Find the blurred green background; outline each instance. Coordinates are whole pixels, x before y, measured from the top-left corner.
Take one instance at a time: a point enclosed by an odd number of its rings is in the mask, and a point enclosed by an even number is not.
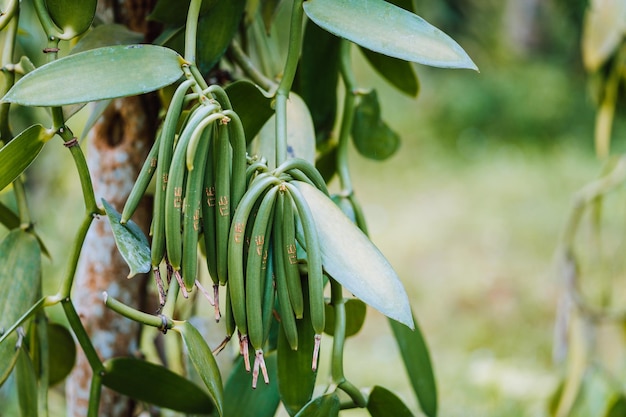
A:
[[[378,89],[384,120],[402,136],[401,150],[388,161],[373,162],[353,153],[351,160],[356,191],[368,221],[371,237],[397,270],[405,285],[431,350],[440,396],[441,416],[548,416],[547,403],[562,376],[562,368],[552,362],[552,339],[556,308],[561,288],[554,266],[554,252],[575,192],[598,175],[601,165],[593,153],[594,103],[588,78],[582,67],[579,43],[585,0],[450,0],[435,2],[417,0],[418,13],[458,41],[478,65],[480,73],[416,67],[422,87],[416,100],[395,91],[367,66],[357,50],[354,56],[360,86]],[[56,292],[55,279],[65,270],[64,257],[82,211],[78,185],[68,153],[55,141],[30,171],[31,201],[38,229],[52,253],[52,261],[45,261],[46,290]],[[399,393],[416,413],[417,407],[385,319],[371,310],[363,332],[347,342],[346,375],[359,386],[380,384]],[[619,139],[624,130],[619,111],[614,134],[614,151],[624,147]],[[361,415],[358,410],[346,415]]]

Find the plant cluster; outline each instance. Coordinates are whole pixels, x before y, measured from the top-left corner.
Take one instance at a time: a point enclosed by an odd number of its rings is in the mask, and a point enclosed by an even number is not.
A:
[[[0,105],[0,191],[11,186],[18,210],[0,204],[0,222],[10,230],[0,243],[0,281],[7,290],[0,293],[0,385],[14,372],[23,416],[47,415],[47,387],[63,379],[72,368],[72,358],[49,357],[51,342],[73,347],[68,329],[46,323],[46,308],[61,303],[71,330],[93,369],[88,415],[97,416],[102,385],[146,403],[191,414],[274,416],[280,401],[291,415],[338,415],[341,409],[364,407],[374,416],[411,414],[398,396],[381,387],[363,391],[346,378],[343,367],[345,338],[360,331],[367,304],[388,316],[422,410],[431,417],[437,413],[436,390],[427,348],[415,323],[405,289],[387,261],[365,234],[365,222],[351,184],[347,155],[351,136],[360,153],[380,160],[392,155],[398,145],[398,137],[381,119],[376,93],[358,89],[350,63],[350,44],[360,44],[369,62],[400,90],[415,95],[419,86],[410,61],[433,66],[476,69],[474,63],[454,41],[413,13],[411,2],[386,2],[382,0],[208,1],[190,0],[182,13],[180,1],[159,0],[151,16],[164,24],[163,34],[152,44],[137,44],[119,27],[93,24],[97,1],[32,0],[47,41],[47,63],[36,69],[27,56],[16,58],[21,2],[14,0],[0,17],[4,35],[2,101]],[[104,294],[105,306],[130,319],[181,336],[189,362],[205,386],[200,388],[187,376],[181,376],[159,363],[131,358],[100,358],[71,301],[77,264],[87,232],[95,216],[106,215],[131,276],[149,272],[155,277],[160,309],[151,315]],[[162,90],[165,112],[153,145],[121,213],[105,201],[97,202],[81,144],[66,123],[87,102],[99,102],[84,130],[88,131],[111,99]],[[30,218],[22,174],[53,137],[59,137],[72,155],[82,186],[85,212],[67,259],[67,268],[57,294],[41,294],[41,256],[47,252]],[[197,292],[204,293],[215,308],[215,319],[224,323],[224,342],[212,350],[180,305]],[[270,51],[279,44],[265,34],[276,30],[275,11],[281,5],[290,8],[285,63],[277,74],[269,69],[281,60]],[[51,118],[13,135],[10,121],[22,107],[47,107]],[[242,359],[224,383],[214,356],[236,337]],[[143,195],[155,194],[149,240],[131,218]],[[323,332],[332,335],[330,383],[316,377]],[[209,71],[227,67],[236,81],[223,85],[207,83]],[[334,137],[339,78],[345,89],[338,136]],[[70,40],[75,44],[67,56],[59,57],[60,40]],[[340,191],[331,197],[326,184],[337,174]],[[214,291],[201,282],[200,264],[208,271]],[[253,391],[260,376],[270,389]],[[49,368],[51,363],[64,363],[63,369]]]

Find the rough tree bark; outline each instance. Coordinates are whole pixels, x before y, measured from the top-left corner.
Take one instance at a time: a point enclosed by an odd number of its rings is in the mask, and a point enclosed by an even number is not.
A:
[[[128,267],[117,250],[106,219],[102,218],[95,220],[87,236],[78,269],[72,299],[101,359],[137,354],[140,331],[138,324],[124,318],[105,308],[102,299],[103,290],[124,303],[140,308],[144,308],[146,277],[137,276],[128,281]],[[133,183],[150,148],[156,129],[159,103],[156,94],[114,100],[101,117],[90,134],[87,150],[87,157],[97,200],[104,198],[120,211],[132,187]],[[151,11],[156,0],[131,0],[121,1],[105,0],[98,3],[98,16],[104,23],[123,23],[130,29],[144,34],[146,41],[153,40],[155,28],[146,22],[145,16]],[[87,408],[91,371],[84,355],[80,352],[73,372],[66,382],[67,416],[85,417]],[[130,416],[134,405],[130,400],[107,389],[103,389],[99,414],[103,416]],[[146,231],[149,227],[148,219],[151,203],[144,201],[133,218]]]

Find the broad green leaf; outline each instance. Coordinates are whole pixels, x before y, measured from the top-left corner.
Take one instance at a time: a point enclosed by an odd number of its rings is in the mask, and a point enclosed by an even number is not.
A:
[[[1,202],[0,203],[0,223],[4,225],[9,230],[17,228],[20,224],[20,220],[18,216],[8,207]]]
[[[310,110],[316,134],[317,143],[325,142],[329,139],[335,124],[337,105],[337,86],[339,75],[339,53],[340,39],[311,22],[307,22],[305,30],[301,57],[296,80],[297,84],[296,92],[301,95]]]
[[[183,75],[181,67],[182,59],[174,50],[154,45],[117,45],[94,49],[67,56],[42,66],[24,76],[12,87],[1,101],[30,106],[59,106],[141,94],[153,91],[175,82]]]
[[[375,386],[370,393],[368,400],[367,409],[372,417],[413,417],[413,413],[408,409],[401,399],[397,397],[394,393],[380,386]]]
[[[202,389],[192,382],[162,366],[130,357],[120,357],[107,360],[104,364],[104,374],[101,382],[106,386],[129,397],[161,407],[185,413],[202,414],[209,414],[215,409],[211,399]]]
[[[184,25],[186,21],[189,7],[191,0],[158,0],[152,11],[148,17],[149,20],[151,20],[170,25],[179,26]],[[200,11],[201,16],[208,12],[217,2],[219,0],[203,0]]]
[[[50,16],[59,29],[61,29],[64,39],[70,39],[85,32],[90,27],[96,13],[97,0],[46,0],[45,2]]]
[[[212,352],[206,342],[196,328],[195,328],[188,322],[186,321],[181,323],[177,323],[173,329],[181,334],[182,338],[190,359],[195,369],[207,387],[210,396],[217,409],[220,416],[224,416],[224,399],[223,386],[220,372]]]
[[[349,40],[373,51],[404,60],[437,67],[478,69],[467,54],[453,39],[418,16],[410,12],[383,0],[307,0],[303,6],[305,12],[310,19],[329,32]]]
[[[305,159],[313,164],[315,160],[315,132],[312,120],[308,108],[304,102],[297,94],[292,92],[289,96],[287,103],[287,157]],[[259,154],[267,158],[269,166],[274,166],[275,162],[276,129],[275,116],[272,116],[266,123],[261,130],[259,145]]]
[[[355,146],[359,153],[368,158],[376,160],[384,160],[392,156],[398,150],[400,143],[400,137],[386,125],[380,116],[380,108],[376,91],[372,91],[362,96],[355,110],[352,128],[352,136]]]
[[[246,3],[246,0],[232,0],[228,1],[218,1],[213,8],[199,19],[197,35],[197,64],[202,73],[207,73],[218,62],[226,50],[236,32],[243,15]]]
[[[357,334],[360,330],[364,322],[366,314],[366,305],[361,300],[355,299],[349,299],[345,301],[346,322],[345,337],[348,337]],[[333,306],[328,303],[325,307],[325,327],[324,332],[332,336],[334,335],[335,315]]]
[[[75,54],[86,51],[103,47],[118,45],[124,45],[137,44],[143,41],[144,35],[138,32],[132,31],[125,26],[120,24],[104,24],[96,27],[81,38],[71,50],[69,54]]]
[[[130,269],[128,279],[139,273],[148,273],[151,269],[151,264],[150,245],[143,232],[136,223],[131,220],[124,224],[120,224],[121,214],[115,210],[112,206],[103,199],[103,205],[110,223],[117,247]]]
[[[249,81],[245,80],[240,80],[228,85],[225,90],[228,95],[234,110],[239,116],[242,122],[246,136],[246,140],[249,144],[270,117],[274,114],[274,110],[271,105],[272,99],[264,95],[258,87]]]
[[[16,179],[34,160],[38,155],[44,145],[54,134],[40,125],[33,125],[22,132],[6,145],[0,149],[0,190],[2,190]]]
[[[621,417],[626,416],[626,397],[621,393],[616,399],[610,406],[605,415],[605,417]]]
[[[411,330],[402,324],[390,319],[389,322],[395,337],[397,343],[408,375],[412,386],[422,410],[428,417],[435,417],[437,413],[438,404],[436,384],[428,349],[416,319],[413,316],[413,323],[415,323],[415,329]]]
[[[281,325],[279,330],[277,351],[278,385],[281,400],[288,413],[293,416],[310,401],[314,390],[317,372],[312,371],[312,361],[314,346],[314,332],[310,319],[307,286],[303,285],[304,310],[302,319],[296,320],[298,335],[298,350],[292,350]]]
[[[72,369],[75,363],[76,357],[76,347],[74,339],[68,329],[62,325],[49,322],[47,331],[48,335],[49,355],[49,384],[53,385],[58,383],[65,379]]]
[[[19,229],[15,229],[8,233],[0,243],[0,288],[4,289],[0,293],[0,330],[7,329],[15,323],[36,301],[41,279],[41,252],[39,244],[34,234]],[[18,337],[15,331],[0,344],[0,386],[10,373],[17,359],[16,345]]]
[[[339,415],[340,405],[340,400],[338,396],[335,392],[332,392],[315,398],[305,405],[296,415],[296,417],[335,417]]]
[[[22,416],[37,416],[38,412],[37,401],[37,378],[31,358],[23,345],[19,350],[16,366],[16,382],[18,394],[19,404]]]
[[[312,212],[319,236],[324,270],[354,295],[383,314],[413,328],[414,324],[408,297],[400,280],[390,264],[378,249],[369,239],[326,195],[307,183],[293,181],[296,186],[304,196]],[[300,226],[297,234],[301,235]],[[299,236],[300,243],[304,240]]]
[[[401,91],[413,97],[417,96],[419,89],[419,84],[417,76],[411,63],[406,61],[384,55],[364,48],[360,48],[367,60],[377,72],[395,87]]]
[[[251,374],[245,371],[243,358],[239,358],[235,367],[232,371],[225,387],[224,394],[224,414],[228,417],[274,417],[280,401],[278,389],[277,372],[277,357],[276,352],[272,352],[264,356],[270,382],[269,384],[259,383],[256,389],[251,389]]]
[[[622,0],[595,0],[590,2],[589,7],[586,12],[583,26],[582,41],[582,52],[583,62],[587,70],[591,72],[597,71],[617,50],[623,39],[626,28],[626,3]]]

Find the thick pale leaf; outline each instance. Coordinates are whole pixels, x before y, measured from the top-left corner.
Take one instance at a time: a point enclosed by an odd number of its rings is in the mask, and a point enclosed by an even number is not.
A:
[[[154,45],[117,45],[94,49],[68,56],[44,65],[29,73],[17,82],[3,98],[3,102],[11,102],[28,106],[59,106],[141,94],[156,90],[174,82],[183,75],[180,56],[174,50]]]
[[[376,160],[384,160],[392,156],[398,150],[400,143],[400,137],[386,125],[380,116],[380,108],[376,91],[372,91],[361,96],[361,99],[355,110],[354,119],[352,127],[352,136],[356,149],[365,157]]]
[[[128,278],[132,277],[138,273],[148,273],[151,269],[151,264],[150,245],[143,232],[136,223],[131,220],[124,224],[120,224],[121,214],[115,210],[112,206],[103,199],[102,201],[118,248],[122,256],[129,266],[130,270]]]
[[[380,386],[375,386],[370,393],[367,406],[368,411],[372,417],[412,417],[413,413],[408,409],[401,399],[397,397],[394,393]]]
[[[75,364],[76,356],[76,346],[73,337],[67,328],[59,324],[49,323],[47,328],[49,351],[49,384],[53,385],[58,383],[65,379]]]
[[[348,337],[357,334],[361,328],[364,322],[366,314],[366,305],[361,300],[355,299],[349,299],[345,301],[346,322],[345,337]],[[325,307],[325,327],[324,332],[330,335],[334,335],[335,318],[334,307],[328,303]]]
[[[387,260],[363,232],[323,193],[305,182],[293,182],[304,196],[312,212],[319,236],[324,270],[362,301],[388,316],[412,328],[414,326],[408,297],[399,278]]]
[[[303,291],[304,307],[303,318],[296,321],[298,333],[298,350],[292,350],[281,325],[279,330],[277,350],[278,384],[281,400],[288,413],[293,416],[310,401],[314,390],[317,372],[312,371],[312,361],[314,346],[314,332],[310,319],[307,285],[303,285]]]
[[[91,25],[96,12],[97,0],[46,0],[45,2],[50,16],[59,29],[62,29],[63,39],[70,39],[85,32]]]
[[[238,115],[242,122],[246,136],[246,140],[249,144],[263,126],[274,113],[271,103],[272,99],[264,95],[258,87],[249,81],[245,80],[241,80],[230,84],[225,89],[228,95],[234,110]]]
[[[246,4],[246,0],[231,0],[229,1],[218,1],[211,10],[200,18],[198,23],[197,40],[197,63],[198,67],[203,73],[207,73],[219,60],[225,52],[239,26]]]
[[[340,400],[338,396],[335,392],[332,392],[313,399],[302,408],[296,415],[296,417],[335,417],[339,415],[340,405]]]
[[[582,50],[583,62],[587,70],[591,72],[596,71],[617,51],[618,47],[622,41],[626,27],[626,3],[622,0],[596,0],[589,2],[591,3],[586,13],[583,27],[582,44]]]
[[[419,89],[419,84],[416,73],[411,63],[409,62],[378,53],[365,48],[360,48],[367,60],[377,72],[399,90],[413,97],[417,96]]]
[[[429,417],[435,417],[437,413],[438,404],[436,384],[428,349],[418,324],[414,317],[415,329],[412,330],[394,320],[389,319],[389,323],[392,329],[400,351],[408,375],[421,408],[424,413]]]
[[[18,394],[19,404],[22,416],[37,416],[38,412],[37,401],[37,378],[31,358],[24,346],[19,350],[18,359],[16,365],[16,382]]]
[[[126,396],[158,406],[185,413],[204,414],[209,414],[215,409],[211,399],[202,389],[192,382],[162,366],[130,357],[126,358],[119,357],[107,360],[104,364],[105,372],[102,378],[102,384]]]
[[[251,375],[245,371],[243,359],[239,359],[226,384],[224,392],[224,414],[228,417],[274,417],[280,401],[278,389],[277,372],[277,357],[276,352],[272,352],[264,356],[270,382],[269,384],[259,383],[256,389],[251,389]]]
[[[10,230],[19,227],[20,223],[19,217],[8,207],[1,202],[0,203],[0,223]]]
[[[47,140],[49,140],[54,134],[40,125],[35,125],[28,128],[22,132],[10,142],[0,149],[0,190],[2,190],[17,178],[33,161],[38,155]]]
[[[220,416],[224,416],[224,399],[223,386],[220,372],[211,350],[196,328],[192,326],[188,321],[175,324],[174,330],[178,331],[181,335],[191,361],[195,369],[207,387],[210,396],[217,409]]]
[[[307,0],[303,6],[308,17],[321,27],[330,32],[376,52],[404,60],[432,66],[448,68],[465,68],[477,70],[476,66],[465,52],[453,39],[418,16],[410,12],[383,0]]]
[[[311,22],[307,21],[305,30],[301,57],[296,80],[297,84],[295,91],[300,94],[310,110],[316,134],[316,139],[318,143],[326,142],[329,138],[334,127],[337,107],[337,86],[339,75],[339,53],[340,39]]]
[[[96,27],[80,39],[70,52],[70,54],[75,54],[93,49],[110,46],[119,45],[124,45],[137,44],[143,41],[144,37],[143,34],[129,30],[126,26],[119,24],[104,24]]]
[[[315,133],[313,123],[308,108],[302,99],[296,94],[292,92],[289,96],[287,103],[287,158],[301,158],[307,160],[313,164],[315,160]],[[275,116],[272,116],[266,123],[261,130],[259,148],[259,154],[267,158],[269,166],[274,166],[275,160],[276,131]]]
[[[0,289],[0,329],[6,330],[16,322],[35,302],[41,279],[41,253],[39,244],[35,236],[20,229],[10,231],[0,243]],[[15,348],[18,338],[15,331],[0,344],[0,386],[7,378],[17,359],[17,352]]]

